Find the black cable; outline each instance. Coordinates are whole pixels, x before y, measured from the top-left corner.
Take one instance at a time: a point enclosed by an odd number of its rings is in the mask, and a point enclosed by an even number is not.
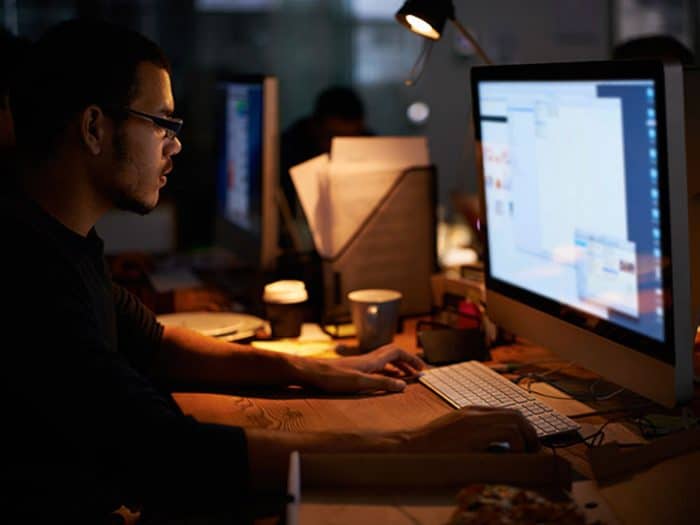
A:
[[[545,379],[545,375],[556,372],[556,371],[543,374],[536,374],[530,373],[516,377],[513,381],[518,384],[525,379],[531,380],[527,387],[527,391],[546,398],[561,400],[574,400],[582,402],[596,402],[607,401],[615,397],[624,391],[624,388],[620,388],[608,394],[601,396],[594,393],[594,385],[600,382],[600,379],[595,380],[589,387],[592,395],[586,396],[575,394],[567,390],[555,381],[549,379]],[[544,383],[562,391],[570,397],[556,396],[536,391],[531,388],[531,384],[536,381]],[[564,367],[558,370],[566,368]]]
[[[551,442],[545,446],[551,448],[566,448],[583,443],[589,449],[598,447],[603,444],[605,437],[605,428],[612,423],[616,423],[628,419],[632,419],[631,414],[626,414],[620,417],[611,419],[602,424],[597,430],[587,436],[583,436],[577,435],[573,441],[563,442]],[[639,446],[643,444],[627,443],[618,446],[630,447]],[[647,437],[641,431],[643,437]]]

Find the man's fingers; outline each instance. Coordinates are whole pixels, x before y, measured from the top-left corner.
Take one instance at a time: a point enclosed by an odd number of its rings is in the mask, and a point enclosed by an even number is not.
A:
[[[377,391],[381,390],[389,392],[400,392],[404,390],[407,384],[403,380],[381,375],[360,373],[358,377],[358,390],[363,391]]]
[[[392,344],[382,348],[380,359],[384,361],[384,363],[391,362],[395,363],[399,362],[403,362],[407,363],[416,370],[421,370],[426,367],[425,363],[418,357]]]
[[[519,427],[523,436],[525,440],[525,449],[528,451],[538,451],[541,447],[541,443],[538,437],[535,429],[533,425],[521,414],[521,419]]]
[[[467,418],[469,413],[475,415],[479,414],[481,418],[492,416],[501,420],[505,417],[511,421],[512,428],[517,431],[522,441],[521,446],[527,451],[536,451],[541,448],[541,444],[533,425],[519,411],[511,409],[506,409],[478,406],[470,406],[460,410]]]
[[[391,363],[391,365],[400,371],[404,376],[411,377],[415,377],[421,374],[420,373],[419,370],[402,361],[401,361]]]
[[[521,412],[511,409],[503,409],[503,412],[511,414],[515,419],[519,432],[523,439],[525,450],[532,451],[536,451],[540,449],[541,444],[534,427]]]

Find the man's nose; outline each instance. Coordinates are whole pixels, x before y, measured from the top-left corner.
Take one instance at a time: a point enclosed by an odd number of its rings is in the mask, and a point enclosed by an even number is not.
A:
[[[177,136],[172,139],[171,144],[166,152],[167,156],[173,156],[178,154],[182,149],[182,144],[179,138]]]

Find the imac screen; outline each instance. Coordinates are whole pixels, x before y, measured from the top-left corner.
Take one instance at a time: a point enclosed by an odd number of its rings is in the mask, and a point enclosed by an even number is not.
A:
[[[659,155],[662,150],[657,137],[657,93],[654,79],[632,79],[525,81],[480,81],[477,86],[485,205],[488,228],[488,265],[491,279],[531,293],[661,343],[665,342],[664,280],[662,258],[665,250],[664,204],[660,198]]]

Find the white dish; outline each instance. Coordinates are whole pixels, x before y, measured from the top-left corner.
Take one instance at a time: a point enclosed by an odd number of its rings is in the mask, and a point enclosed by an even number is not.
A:
[[[246,314],[227,312],[181,312],[170,314],[157,315],[157,320],[165,326],[177,326],[189,328],[204,335],[218,337],[230,341],[251,337],[258,329],[264,325],[264,321],[258,317]]]

